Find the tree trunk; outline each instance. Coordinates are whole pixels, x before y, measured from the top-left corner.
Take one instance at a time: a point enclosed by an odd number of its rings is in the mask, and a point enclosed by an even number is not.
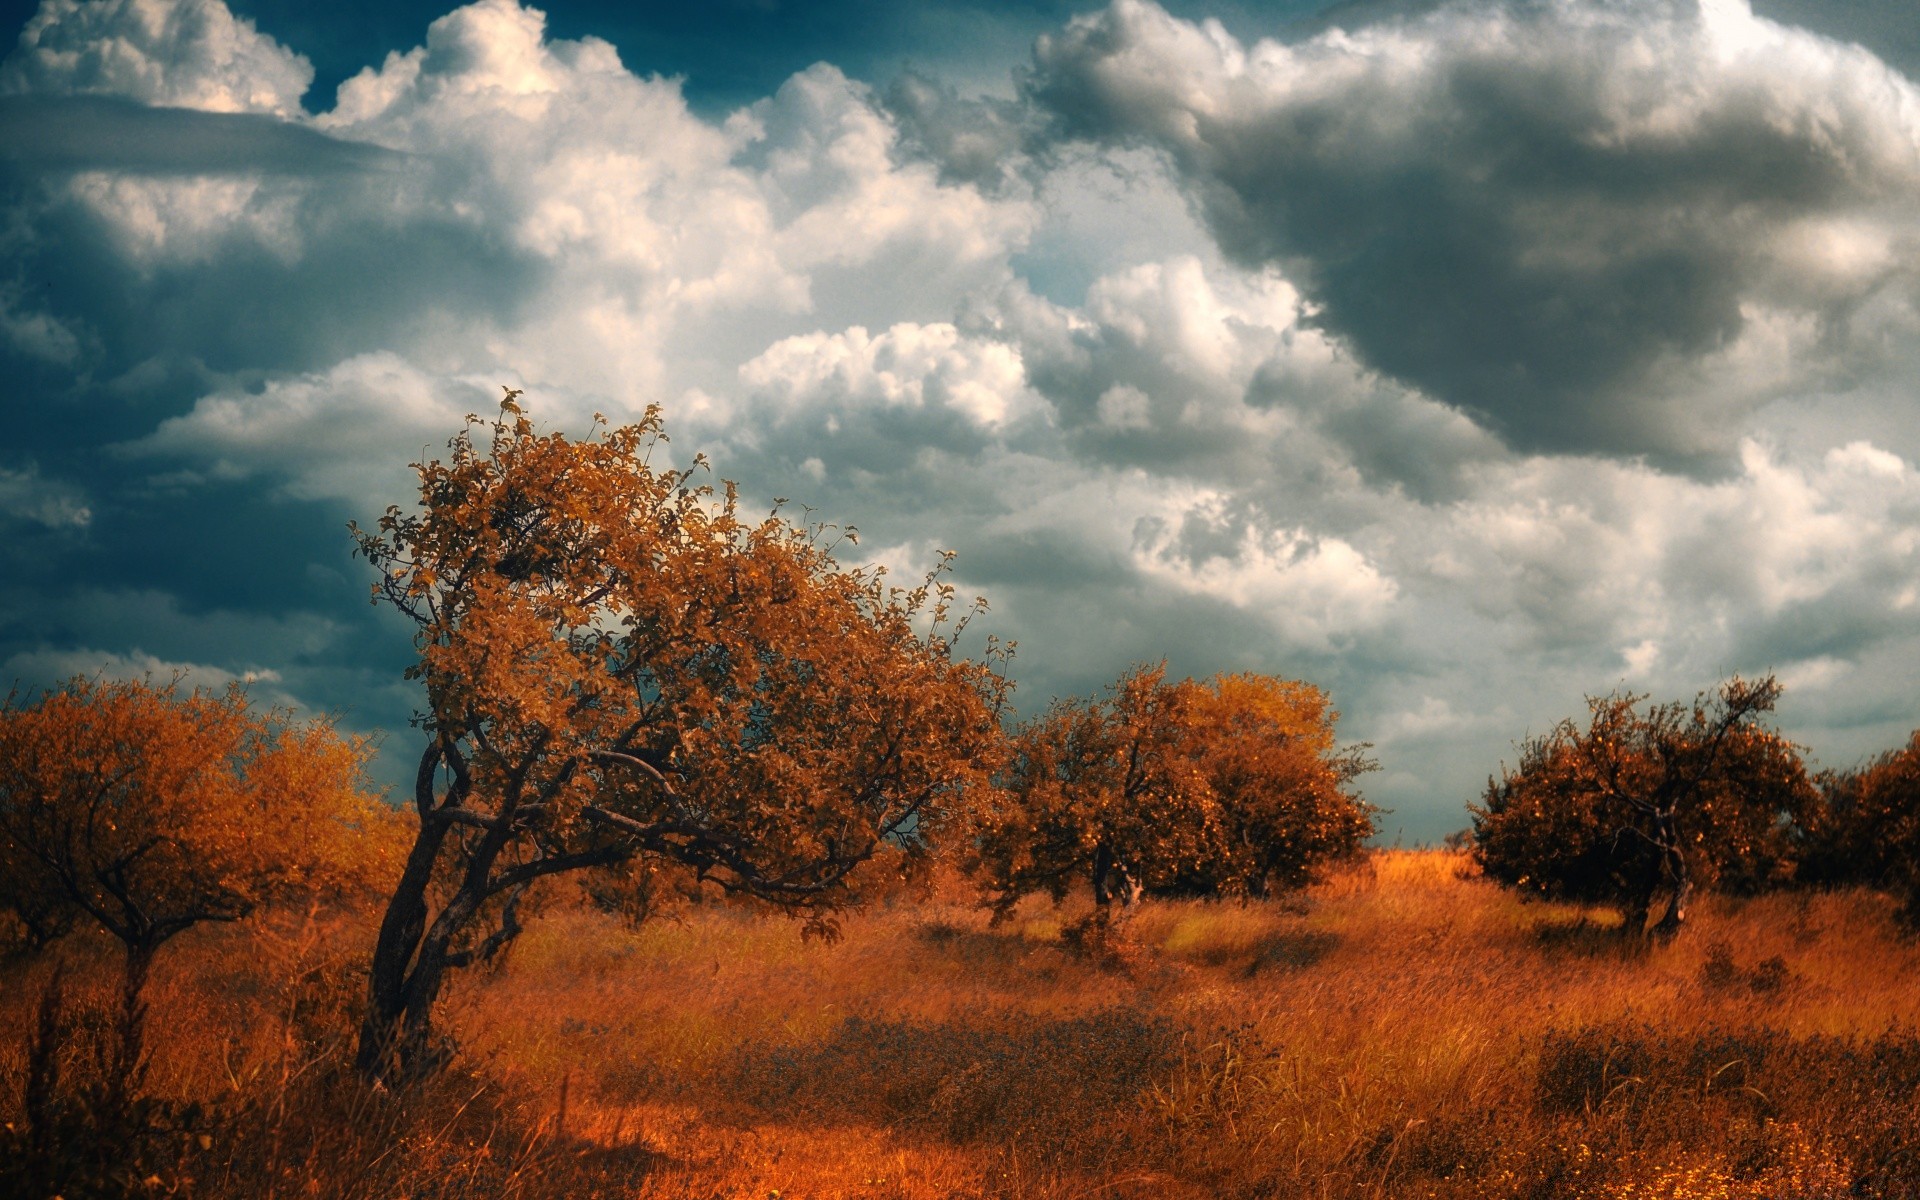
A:
[[[1669,824],[1661,829],[1666,838],[1662,865],[1666,881],[1671,889],[1667,909],[1652,931],[1654,938],[1661,941],[1670,941],[1680,930],[1687,917],[1693,886],[1689,865]]]
[[[410,971],[426,928],[428,911],[427,895],[436,863],[449,832],[449,825],[433,820],[429,806],[423,806],[422,822],[401,877],[383,917],[370,967],[367,1006],[360,1033],[355,1067],[369,1082],[380,1082],[404,1075],[405,1062],[424,1048],[403,1046],[402,1019],[407,1015]],[[424,786],[430,791],[434,752],[429,750],[430,761],[423,763]]]
[[[143,994],[158,945],[144,940],[132,940],[124,943],[125,954],[121,1001],[110,1059],[96,1095],[98,1110],[93,1116],[101,1130],[122,1130],[144,1083],[147,1061],[144,1050],[144,1030],[147,1008]]]
[[[1113,867],[1114,859],[1109,849],[1102,843],[1095,848],[1090,869],[1090,880],[1094,901],[1103,915],[1108,911],[1113,897],[1108,885],[1109,877]]]
[[[1687,917],[1693,885],[1690,879],[1683,876],[1674,883],[1667,909],[1652,931],[1653,936],[1658,940],[1669,941],[1679,932]]]
[[[1646,937],[1648,919],[1658,887],[1658,881],[1650,878],[1636,884],[1622,904],[1623,922],[1620,931],[1621,940],[1631,943],[1639,942]]]

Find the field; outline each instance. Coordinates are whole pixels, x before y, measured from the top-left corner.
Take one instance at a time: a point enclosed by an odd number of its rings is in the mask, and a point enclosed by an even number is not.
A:
[[[685,905],[640,927],[556,896],[499,967],[460,979],[445,1014],[460,1051],[444,1076],[415,1094],[367,1093],[347,1067],[372,913],[282,914],[246,926],[191,931],[162,953],[150,991],[151,1096],[208,1106],[147,1147],[123,1147],[151,1191],[214,1197],[1036,1198],[1381,1197],[1803,1198],[1920,1196],[1920,946],[1897,931],[1885,898],[1861,891],[1707,899],[1675,944],[1633,951],[1610,935],[1605,914],[1520,902],[1477,879],[1454,853],[1387,851],[1301,897],[1266,904],[1149,902],[1110,951],[1090,954],[1061,940],[1080,910],[1033,903],[996,929],[957,879],[898,895],[848,919],[837,943],[803,942],[795,924],[717,904]],[[69,946],[66,1017],[58,1038],[65,1087],[84,1086],[112,1004],[109,946]],[[18,1124],[46,961],[0,967],[0,1112]]]

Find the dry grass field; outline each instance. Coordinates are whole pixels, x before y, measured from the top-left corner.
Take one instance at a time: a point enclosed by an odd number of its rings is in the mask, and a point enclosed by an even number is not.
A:
[[[794,924],[717,904],[684,907],[636,929],[588,907],[553,900],[500,967],[460,979],[446,1013],[461,1050],[451,1071],[415,1094],[369,1094],[350,1076],[350,1037],[372,915],[279,916],[243,927],[191,931],[161,956],[151,990],[149,1093],[208,1106],[156,1154],[154,1190],[210,1197],[898,1198],[1533,1197],[1797,1200],[1920,1196],[1920,947],[1897,931],[1883,896],[1849,892],[1707,900],[1675,944],[1631,952],[1608,934],[1604,915],[1520,902],[1468,874],[1458,854],[1389,851],[1302,897],[1266,904],[1148,903],[1113,954],[1094,959],[1063,946],[1061,931],[1078,913],[1035,902],[995,929],[957,880],[852,915],[837,944],[803,943]],[[0,1114],[17,1123],[46,961],[11,964],[0,975]],[[108,946],[69,946],[69,1019],[59,1038],[67,1080],[83,1079],[111,1003]]]

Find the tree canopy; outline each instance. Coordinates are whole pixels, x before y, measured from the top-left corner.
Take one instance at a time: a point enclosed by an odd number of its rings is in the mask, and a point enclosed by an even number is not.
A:
[[[1323,693],[1309,684],[1252,674],[1170,682],[1163,666],[1134,668],[1111,687],[1106,698],[1062,700],[1015,732],[1009,764],[997,788],[976,810],[971,866],[1000,912],[1037,891],[1061,901],[1079,880],[1090,884],[1096,904],[1129,903],[1145,894],[1262,894],[1304,886],[1332,861],[1354,854],[1373,829],[1372,808],[1349,788],[1353,778],[1373,766],[1358,749],[1340,750],[1333,741],[1336,716]]]
[[[239,920],[278,895],[320,893],[364,885],[382,872],[382,839],[362,836],[389,821],[388,811],[362,786],[368,743],[339,735],[327,720],[296,722],[285,712],[253,710],[239,685],[220,692],[182,692],[177,684],[76,679],[25,703],[12,696],[0,713],[0,864],[5,866],[4,899],[25,926],[50,932],[78,918],[95,923],[123,942],[131,967],[140,970],[163,943],[196,923]]]
[[[1817,798],[1797,748],[1761,723],[1782,690],[1771,677],[1751,682],[1735,678],[1688,704],[1677,702],[1641,707],[1647,697],[1621,693],[1589,699],[1590,718],[1584,729],[1568,719],[1521,746],[1518,766],[1489,781],[1480,806],[1472,806],[1476,858],[1488,878],[1543,898],[1610,905],[1623,912],[1625,933],[1640,935],[1656,898],[1664,893],[1669,903],[1655,932],[1670,936],[1683,924],[1696,886],[1749,892],[1784,883],[1792,876],[1792,825]]]
[[[355,530],[360,552],[381,572],[374,593],[415,622],[419,661],[408,674],[425,682],[424,746],[414,794],[421,830],[380,931],[360,1063],[373,1076],[431,1063],[430,1014],[446,971],[490,954],[518,932],[515,903],[542,876],[650,855],[687,865],[731,890],[806,912],[818,928],[846,898],[848,873],[887,841],[918,851],[968,787],[987,778],[1000,747],[999,712],[1005,689],[991,642],[980,661],[957,657],[951,639],[982,604],[956,612],[953,588],[935,573],[913,588],[890,587],[883,570],[839,566],[820,526],[742,517],[735,488],[701,484],[702,456],[681,470],[653,465],[667,443],[657,407],[637,422],[576,439],[537,431],[509,392],[498,420],[470,419],[444,459],[421,464],[418,510],[390,509],[374,531]],[[476,931],[482,909],[497,915],[485,937]],[[435,880],[447,898],[434,911]]]
[[[1889,889],[1901,902],[1900,916],[1910,925],[1920,927],[1920,734],[1917,730],[1904,747],[1884,753],[1860,769],[1823,774],[1821,803],[1802,824],[1800,879],[1812,884],[1859,884]]]

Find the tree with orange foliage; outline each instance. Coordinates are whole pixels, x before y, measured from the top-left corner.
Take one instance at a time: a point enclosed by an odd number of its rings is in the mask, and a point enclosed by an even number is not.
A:
[[[238,685],[216,694],[139,681],[102,682],[76,679],[25,704],[12,695],[0,711],[0,862],[7,869],[6,896],[23,921],[92,921],[120,941],[125,952],[120,1072],[136,1073],[140,1059],[140,995],[155,954],[168,940],[197,924],[239,920],[276,897],[343,890],[367,884],[382,868],[382,831],[392,816],[361,784],[368,744],[341,736],[327,721],[294,722],[287,713],[254,711]]]
[[[1860,769],[1823,774],[1821,802],[1801,824],[1802,856],[1798,878],[1801,883],[1859,885],[1886,888],[1901,901],[1900,918],[1911,927],[1920,928],[1920,733],[1915,732],[1904,747],[1884,753]]]
[[[1752,891],[1786,882],[1792,874],[1791,828],[1817,800],[1797,747],[1761,724],[1783,690],[1770,675],[1752,683],[1736,677],[1692,702],[1638,707],[1646,697],[1620,693],[1589,699],[1590,719],[1584,730],[1569,720],[1522,745],[1519,765],[1488,784],[1482,805],[1472,807],[1476,858],[1488,878],[1542,898],[1611,905],[1623,912],[1622,935],[1671,937],[1682,927],[1697,887]],[[1654,902],[1664,892],[1667,908],[1650,932],[1645,925]]]
[[[1309,683],[1250,673],[1223,675],[1198,688],[1192,711],[1201,769],[1218,806],[1223,832],[1221,863],[1188,884],[1189,892],[1243,891],[1254,896],[1304,889],[1316,880],[1328,864],[1352,858],[1374,830],[1374,808],[1351,791],[1352,781],[1377,767],[1362,745],[1340,748],[1334,739],[1338,715],[1325,693]]]
[[[728,890],[806,913],[810,929],[829,930],[851,871],[889,841],[917,852],[965,790],[995,766],[1004,683],[993,662],[956,658],[951,639],[980,605],[955,618],[952,587],[934,575],[914,589],[888,587],[881,570],[840,568],[816,528],[799,527],[775,513],[756,523],[742,519],[732,483],[720,495],[694,482],[704,458],[679,471],[650,465],[666,439],[657,407],[636,423],[577,439],[537,433],[509,390],[498,420],[469,419],[446,460],[419,464],[420,510],[390,509],[373,532],[355,530],[360,550],[382,573],[374,593],[415,622],[427,739],[414,788],[420,830],[383,920],[373,960],[357,1064],[370,1079],[407,1079],[433,1067],[442,1055],[430,1019],[448,973],[494,954],[520,931],[517,902],[542,877],[649,856],[690,867]]]
[[[1332,862],[1354,855],[1373,830],[1373,808],[1350,790],[1351,781],[1373,766],[1360,748],[1341,750],[1334,743],[1336,715],[1322,692],[1308,684],[1253,674],[1223,675],[1207,683],[1166,681],[1164,666],[1133,668],[1111,687],[1107,698],[1062,700],[1017,732],[1001,787],[976,808],[970,865],[1002,917],[1024,896],[1043,891],[1058,903],[1080,879],[1089,883],[1100,915],[1150,894],[1265,894],[1305,886]]]

